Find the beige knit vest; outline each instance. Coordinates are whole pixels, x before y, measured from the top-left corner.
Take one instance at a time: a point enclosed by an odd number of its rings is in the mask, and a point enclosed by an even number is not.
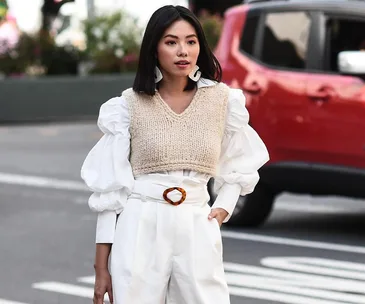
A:
[[[158,92],[153,96],[138,94],[131,89],[126,90],[122,94],[129,103],[131,144],[130,161],[134,176],[156,172],[187,169],[215,176],[220,155],[222,138],[224,133],[229,92],[229,88],[223,83],[219,84],[207,87],[199,88],[187,109],[182,114],[177,114],[167,105]]]

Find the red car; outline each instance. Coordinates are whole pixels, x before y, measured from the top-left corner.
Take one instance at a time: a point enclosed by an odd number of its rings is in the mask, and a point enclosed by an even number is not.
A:
[[[240,198],[235,211],[229,223],[244,226],[257,226],[265,222],[272,209],[275,197],[282,192],[287,192],[320,195],[335,195],[365,198],[365,1],[294,1],[258,1],[233,7],[226,12],[223,31],[215,53],[223,68],[223,81],[233,87],[241,88],[245,93],[251,124],[265,142],[270,153],[270,162],[260,170],[261,179],[254,192],[248,196]]]

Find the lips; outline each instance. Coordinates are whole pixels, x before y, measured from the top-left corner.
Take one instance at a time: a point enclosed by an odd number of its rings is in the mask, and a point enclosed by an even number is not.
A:
[[[191,62],[187,61],[177,61],[179,62],[175,62],[175,64],[180,65],[187,65]]]

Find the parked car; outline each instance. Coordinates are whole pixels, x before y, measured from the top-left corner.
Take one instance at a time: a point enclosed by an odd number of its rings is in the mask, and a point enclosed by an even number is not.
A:
[[[365,198],[365,1],[288,1],[252,1],[232,8],[226,11],[222,34],[215,53],[222,66],[224,81],[232,87],[240,88],[244,91],[251,124],[267,145],[271,159],[260,171],[261,180],[253,193],[239,199],[236,209],[229,224],[254,227],[263,224],[270,214],[276,196],[283,192],[317,195],[332,195]],[[212,182],[209,182],[209,189],[213,198]]]

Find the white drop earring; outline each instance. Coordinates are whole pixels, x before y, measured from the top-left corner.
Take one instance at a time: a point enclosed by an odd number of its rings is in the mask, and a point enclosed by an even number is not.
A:
[[[196,82],[200,79],[201,75],[201,72],[199,70],[199,66],[196,65],[190,73],[189,76],[189,78],[195,82]]]
[[[160,82],[163,78],[163,76],[161,71],[156,65],[155,70],[155,83],[156,83]]]

